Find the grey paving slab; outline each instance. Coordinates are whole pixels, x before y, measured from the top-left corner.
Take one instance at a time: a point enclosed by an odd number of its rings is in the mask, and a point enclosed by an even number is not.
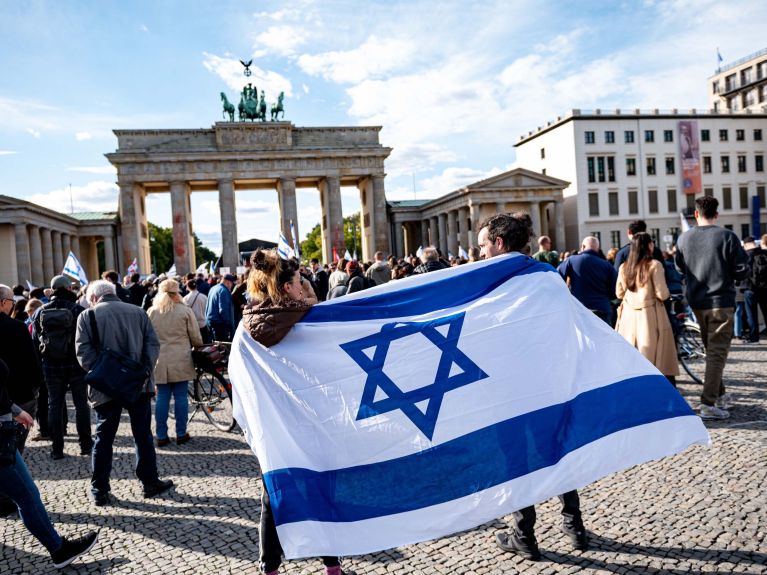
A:
[[[557,500],[541,503],[536,531],[544,557],[536,564],[503,552],[493,545],[494,534],[506,528],[506,517],[452,537],[344,560],[345,570],[361,575],[404,573],[477,575],[550,574],[640,574],[767,573],[767,344],[747,345],[735,343],[726,372],[726,381],[739,401],[729,422],[708,423],[714,445],[709,449],[695,447],[678,456],[631,468],[604,479],[580,491],[585,519],[592,536],[592,550],[574,551],[559,530]],[[172,445],[157,451],[161,476],[175,480],[176,488],[161,497],[145,500],[133,472],[133,452],[127,417],[121,424],[116,442],[112,487],[116,505],[97,509],[88,498],[89,462],[78,453],[75,437],[68,435],[64,461],[49,460],[49,443],[30,443],[25,457],[57,528],[65,535],[100,527],[100,543],[80,563],[63,571],[71,573],[150,574],[256,574],[258,568],[259,467],[240,435],[218,432],[198,415],[189,427],[194,440],[183,446]],[[25,531],[18,518],[0,518],[0,574],[55,573],[43,548]],[[286,562],[284,572],[292,574],[324,573],[320,561]],[[679,390],[696,407],[700,387],[681,377]]]

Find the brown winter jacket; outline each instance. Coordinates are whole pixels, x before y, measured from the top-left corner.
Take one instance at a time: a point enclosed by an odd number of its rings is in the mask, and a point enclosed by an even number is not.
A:
[[[254,302],[245,307],[242,320],[244,326],[255,340],[265,346],[270,347],[280,342],[288,333],[294,324],[301,320],[312,305],[303,302],[294,300],[287,300],[281,305],[275,305],[269,298],[260,302]]]

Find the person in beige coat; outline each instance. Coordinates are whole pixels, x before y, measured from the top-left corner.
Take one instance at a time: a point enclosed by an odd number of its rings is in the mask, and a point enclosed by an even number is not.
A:
[[[161,447],[169,444],[167,418],[168,420],[171,393],[173,395],[176,432],[176,443],[180,445],[192,439],[187,431],[188,407],[188,382],[196,376],[191,351],[192,346],[201,346],[203,343],[198,323],[192,310],[184,304],[179,292],[179,284],[174,280],[168,279],[161,282],[151,308],[147,312],[160,342],[160,353],[154,368],[154,380],[157,391],[155,414],[157,445]]]
[[[616,288],[616,296],[623,300],[618,310],[618,319],[615,329],[675,385],[675,379],[679,372],[674,336],[664,303],[670,295],[665,279],[663,265],[652,257],[654,244],[650,235],[643,232],[634,235],[631,240],[629,255],[625,263],[620,266]]]

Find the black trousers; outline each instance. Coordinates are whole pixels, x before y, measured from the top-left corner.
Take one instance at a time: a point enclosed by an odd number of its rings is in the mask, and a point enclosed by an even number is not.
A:
[[[584,530],[580,508],[579,496],[576,490],[574,490],[558,496],[562,504],[563,528],[569,531]],[[514,528],[516,533],[525,538],[534,539],[534,530],[536,519],[536,512],[534,506],[529,506],[513,513],[515,524]]]
[[[277,532],[266,486],[262,481],[261,511],[259,535],[260,543],[260,557],[262,572],[267,573],[277,570],[281,564],[283,552]],[[339,566],[340,562],[338,557],[323,556],[321,559],[326,567],[332,567]]]

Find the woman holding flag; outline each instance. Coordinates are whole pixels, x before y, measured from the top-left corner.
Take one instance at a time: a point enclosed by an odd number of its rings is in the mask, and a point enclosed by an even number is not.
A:
[[[300,275],[298,263],[293,259],[281,259],[276,250],[258,250],[251,257],[251,271],[247,281],[250,303],[243,312],[243,325],[257,342],[267,347],[275,345],[285,337],[295,323],[302,319],[311,306],[317,303],[317,298],[309,282]],[[259,534],[260,540],[260,559],[263,572],[269,575],[277,575],[282,559],[283,553],[271,508],[266,486],[264,483],[261,498],[261,514]],[[322,557],[327,575],[342,575],[339,557]]]

